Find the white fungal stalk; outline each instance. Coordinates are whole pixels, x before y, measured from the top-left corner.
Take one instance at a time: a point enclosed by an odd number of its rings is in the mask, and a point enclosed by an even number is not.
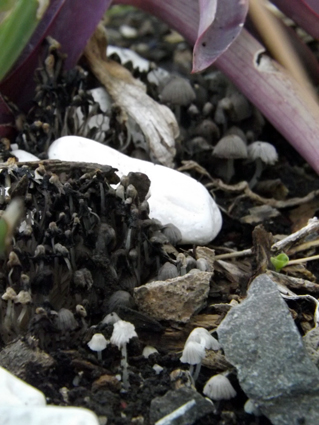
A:
[[[129,322],[124,321],[119,319],[114,325],[113,332],[111,338],[111,343],[117,346],[121,351],[122,359],[121,357],[122,376],[122,380],[123,388],[127,391],[129,387],[128,365],[127,358],[127,344],[131,338],[137,336],[134,325]]]

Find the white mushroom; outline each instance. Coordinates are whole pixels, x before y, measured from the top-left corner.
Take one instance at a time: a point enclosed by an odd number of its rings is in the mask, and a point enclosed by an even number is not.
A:
[[[122,380],[124,389],[127,390],[129,386],[128,374],[127,351],[127,344],[130,339],[137,336],[134,325],[128,321],[118,320],[114,325],[113,332],[111,338],[111,343],[117,346],[121,351],[122,356],[121,363],[122,369],[123,367]]]
[[[217,374],[210,378],[206,383],[202,392],[211,399],[215,401],[228,400],[236,396],[236,392],[232,385],[227,377],[221,374]]]
[[[255,186],[258,180],[262,173],[264,164],[269,165],[273,165],[278,159],[278,155],[276,150],[274,146],[268,142],[256,141],[248,146],[248,158],[251,160],[256,162],[256,169],[254,175],[249,183],[249,187],[252,188]]]
[[[187,363],[190,364],[190,372],[195,382],[198,376],[201,366],[202,359],[205,357],[205,345],[195,341],[186,341],[181,359],[179,360],[183,363]],[[196,364],[196,370],[193,369]]]
[[[221,347],[220,343],[204,328],[200,327],[197,327],[190,333],[188,338],[186,342],[194,341],[199,343],[205,346],[206,349],[211,349],[216,351],[220,349]]]
[[[151,355],[157,353],[158,353],[158,351],[155,347],[151,346],[147,346],[149,345],[145,346],[142,353],[143,357],[147,358]]]
[[[109,342],[104,336],[104,335],[100,333],[95,333],[97,334],[94,334],[90,341],[87,344],[92,351],[96,351],[99,360],[102,360],[102,351],[105,349]]]
[[[199,327],[194,329],[189,335],[186,341],[184,348],[183,355],[180,361],[191,364],[190,372],[196,382],[199,375],[201,367],[202,360],[205,356],[205,349],[219,350],[221,347],[218,341],[204,328]],[[196,368],[194,372],[194,366],[196,363]]]

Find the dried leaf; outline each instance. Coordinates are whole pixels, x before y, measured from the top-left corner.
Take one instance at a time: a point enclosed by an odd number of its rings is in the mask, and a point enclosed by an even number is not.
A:
[[[105,87],[115,103],[122,109],[122,120],[129,116],[139,125],[144,134],[150,150],[151,155],[160,163],[169,167],[173,166],[173,161],[175,153],[175,140],[179,133],[179,129],[174,115],[168,107],[159,104],[147,95],[145,86],[139,81],[134,79],[127,70],[117,63],[106,58],[106,44],[105,33],[100,26],[89,42],[85,50],[85,55],[90,65],[93,72]]]

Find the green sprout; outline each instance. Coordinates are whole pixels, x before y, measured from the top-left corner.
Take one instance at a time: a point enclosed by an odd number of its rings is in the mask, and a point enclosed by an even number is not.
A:
[[[22,51],[27,44],[40,21],[49,4],[49,0],[1,0],[0,5],[0,81],[3,80],[14,64],[19,57]]]
[[[280,272],[282,268],[286,266],[287,265],[289,261],[289,257],[284,253],[281,253],[275,257],[271,257],[270,259],[272,264],[274,265],[276,272]]]

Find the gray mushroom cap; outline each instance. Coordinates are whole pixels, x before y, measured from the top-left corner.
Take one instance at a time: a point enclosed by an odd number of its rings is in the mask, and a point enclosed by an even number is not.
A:
[[[219,141],[216,145],[213,151],[213,156],[226,159],[242,159],[247,158],[248,153],[247,152],[247,148],[243,140],[238,136],[234,134],[229,135],[225,136],[221,139]]]
[[[228,400],[236,396],[236,392],[232,385],[227,377],[221,374],[219,374],[210,378],[206,383],[203,390],[204,394],[213,400],[217,401],[222,400]]]
[[[161,92],[161,99],[163,103],[170,103],[174,105],[182,106],[186,106],[195,101],[196,95],[193,89],[188,81],[184,79],[177,76],[171,76],[167,81]]]
[[[255,142],[254,142],[248,146],[248,155],[249,159],[254,160],[260,159],[263,162],[267,164],[273,165],[278,159],[278,155],[276,150],[274,146],[267,142],[257,141]]]

